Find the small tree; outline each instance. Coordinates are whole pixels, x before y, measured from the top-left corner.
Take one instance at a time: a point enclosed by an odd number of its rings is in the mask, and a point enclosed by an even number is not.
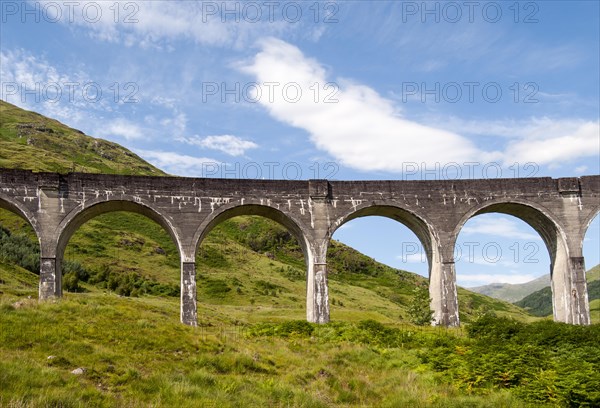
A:
[[[418,285],[413,291],[413,299],[410,304],[408,310],[408,314],[410,322],[417,325],[422,326],[430,324],[433,319],[433,313],[430,307],[431,300],[429,296],[429,289],[427,285]]]

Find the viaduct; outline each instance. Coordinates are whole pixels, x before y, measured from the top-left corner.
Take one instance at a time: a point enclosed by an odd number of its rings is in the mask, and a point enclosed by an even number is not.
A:
[[[28,221],[36,232],[41,248],[39,300],[61,296],[61,263],[67,243],[75,231],[87,221],[101,214],[114,211],[128,211],[143,214],[161,225],[171,236],[179,251],[181,263],[181,321],[188,325],[197,325],[195,256],[200,243],[215,226],[229,218],[242,215],[260,215],[278,222],[295,235],[302,248],[307,268],[306,307],[307,321],[325,323],[329,321],[327,254],[330,239],[338,228],[354,218],[372,215],[384,216],[402,223],[415,233],[425,249],[429,265],[431,307],[436,325],[457,326],[459,322],[455,267],[453,256],[456,239],[463,225],[473,216],[492,212],[512,215],[524,221],[539,233],[549,252],[554,320],[573,324],[590,324],[590,316],[582,244],[588,226],[600,211],[600,175],[576,178],[538,178],[426,181],[339,181],[317,180],[289,181],[129,176],[71,173],[66,175],[16,170],[0,169],[0,206],[19,215]]]

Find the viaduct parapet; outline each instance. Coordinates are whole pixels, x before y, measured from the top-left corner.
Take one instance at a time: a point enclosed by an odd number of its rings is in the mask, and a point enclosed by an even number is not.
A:
[[[116,211],[128,211],[143,214],[161,225],[171,236],[179,251],[181,262],[181,322],[190,325],[197,325],[195,258],[199,245],[212,228],[228,218],[243,215],[260,215],[280,223],[295,235],[302,248],[307,268],[306,305],[307,321],[325,323],[329,321],[327,262],[328,245],[335,231],[345,223],[355,218],[372,215],[385,216],[404,224],[417,236],[426,252],[429,268],[431,307],[434,312],[434,325],[459,326],[454,250],[457,237],[464,223],[476,215],[495,212],[512,215],[524,221],[539,233],[550,254],[554,320],[573,324],[590,324],[590,316],[582,245],[587,228],[600,210],[600,175],[575,178],[535,178],[431,181],[338,181],[316,180],[293,181],[128,176],[71,173],[66,175],[16,170],[0,169],[0,206],[21,216],[29,222],[37,234],[41,250],[39,299],[61,297],[61,263],[68,240],[82,224],[100,214]]]

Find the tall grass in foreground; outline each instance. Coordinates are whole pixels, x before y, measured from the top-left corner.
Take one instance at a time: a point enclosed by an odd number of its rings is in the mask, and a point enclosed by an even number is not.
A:
[[[508,386],[487,379],[471,389],[464,388],[460,375],[452,371],[450,367],[469,367],[470,359],[460,359],[483,342],[490,344],[490,335],[482,336],[481,332],[500,333],[497,342],[512,342],[503,334],[506,328],[482,325],[477,335],[466,336],[464,331],[415,328],[407,325],[401,328],[370,321],[319,326],[300,321],[233,326],[227,316],[216,311],[204,327],[194,328],[183,326],[176,320],[178,305],[177,299],[145,297],[141,298],[125,298],[107,294],[88,293],[69,295],[61,301],[43,303],[3,296],[0,303],[0,406],[57,407],[103,406],[142,407],[152,406],[279,407],[375,406],[390,407],[462,407],[466,406],[511,407],[567,405],[558,392],[555,399],[529,401],[521,393],[524,384]],[[515,339],[529,338],[551,359],[570,348],[575,357],[582,353],[575,342],[555,349],[556,344],[544,344],[524,323]],[[563,338],[569,330],[548,321],[545,334],[559,333]],[[586,331],[590,337],[599,331],[597,327],[576,329]],[[83,375],[70,374],[78,366],[87,369]],[[446,354],[450,368],[437,366],[435,361],[445,361]],[[538,376],[544,374],[535,367],[523,366]],[[597,353],[597,347],[587,342],[585,346]],[[596,368],[600,358],[586,363]],[[505,367],[497,366],[499,374]]]

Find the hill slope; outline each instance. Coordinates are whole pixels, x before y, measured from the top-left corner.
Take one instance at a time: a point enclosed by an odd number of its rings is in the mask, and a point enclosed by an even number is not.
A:
[[[475,287],[470,287],[469,290],[478,293],[498,299],[513,303],[514,303],[522,299],[528,295],[550,285],[550,276],[546,274],[527,283],[518,284],[498,283],[494,283],[487,285]]]
[[[551,316],[553,312],[552,303],[552,296],[551,287],[547,286],[527,296],[514,304],[525,309],[534,315],[542,317],[547,316]],[[593,323],[600,322],[600,264],[586,272],[586,277],[588,285],[588,298],[590,302],[590,311]]]
[[[87,136],[80,131],[71,128],[59,122],[36,113],[24,110],[4,101],[0,100],[0,141],[2,148],[0,152],[0,167],[66,173],[73,171],[116,174],[147,175],[159,176],[165,173],[151,165],[130,151],[115,143]]]

